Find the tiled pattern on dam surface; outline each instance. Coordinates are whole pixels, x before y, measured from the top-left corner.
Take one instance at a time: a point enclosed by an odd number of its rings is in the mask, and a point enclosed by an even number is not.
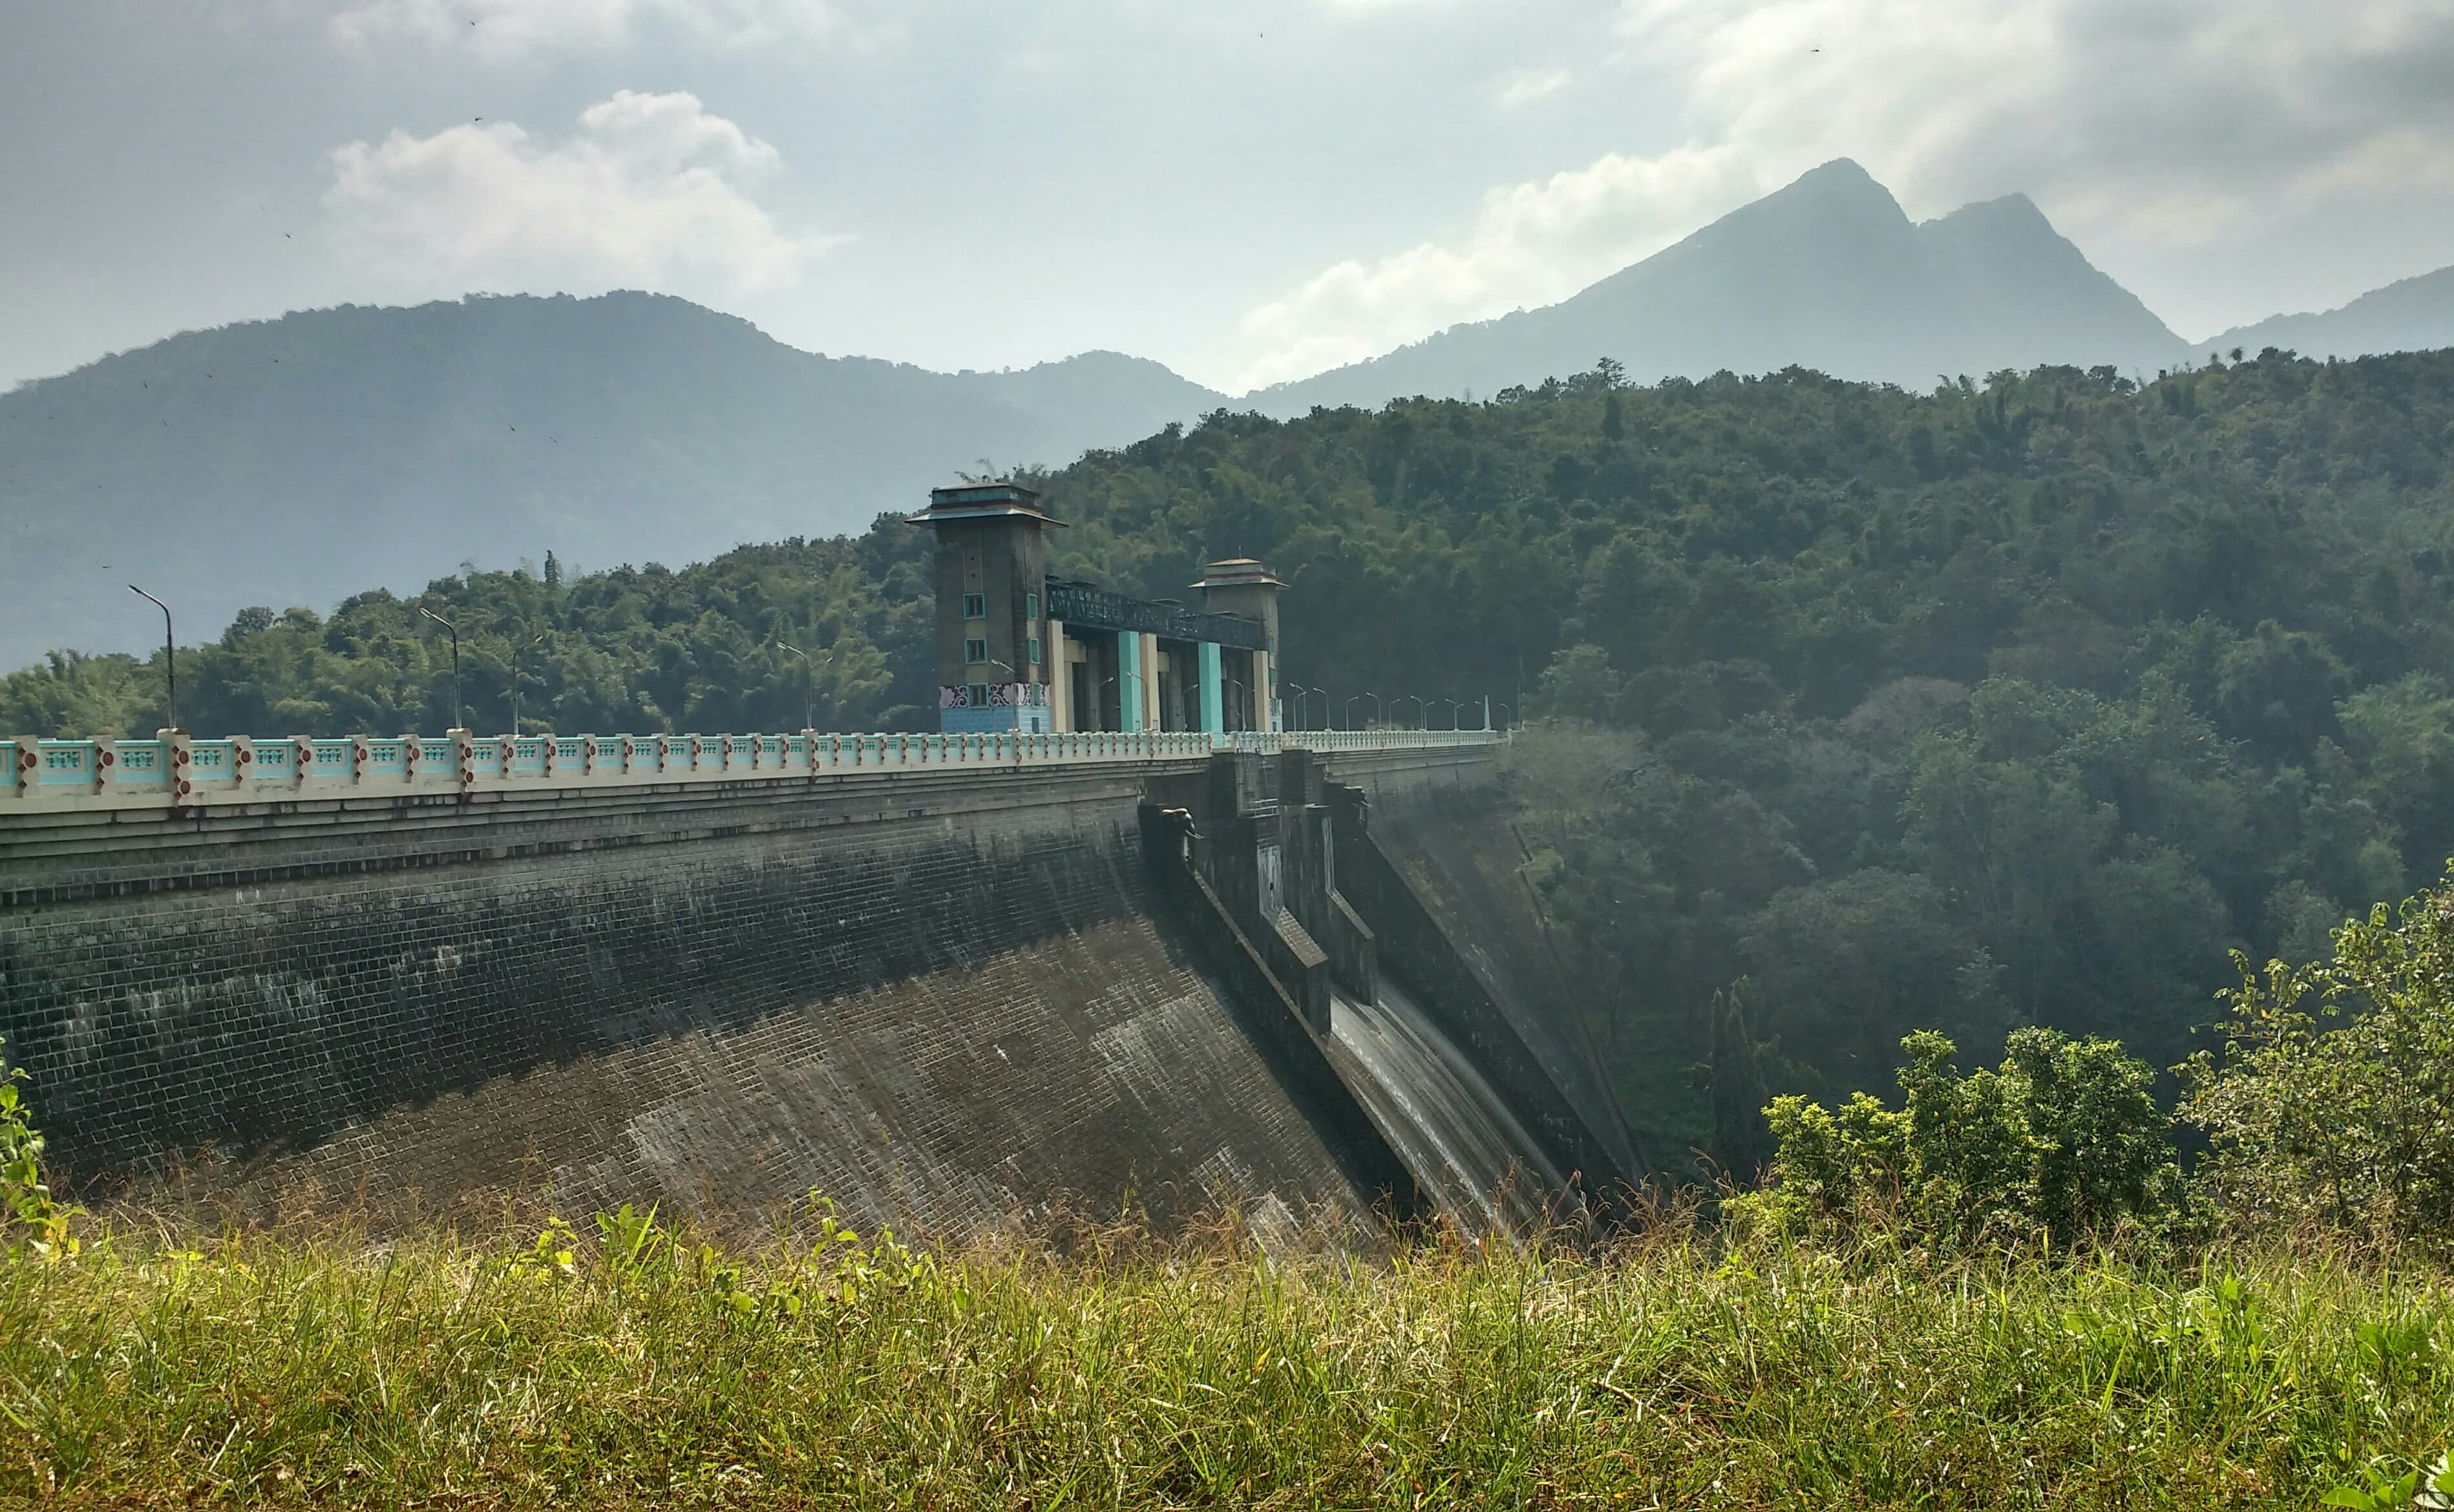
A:
[[[380,1199],[416,1186],[430,1201],[546,1178],[567,1212],[636,1201],[740,1211],[819,1189],[854,1211],[959,1231],[1066,1194],[1110,1209],[1129,1192],[1157,1210],[1231,1196],[1264,1208],[1356,1207],[1338,1164],[1146,898],[1129,812],[1020,805],[1000,813],[754,833],[308,879],[31,904],[0,912],[0,1029],[71,1175],[110,1174],[216,1145],[262,1181],[301,1176]]]

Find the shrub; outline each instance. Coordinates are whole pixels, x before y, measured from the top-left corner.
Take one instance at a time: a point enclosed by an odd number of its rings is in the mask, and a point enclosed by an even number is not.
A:
[[[72,1210],[55,1202],[42,1177],[41,1159],[46,1141],[32,1124],[19,1086],[28,1077],[22,1068],[9,1066],[0,1059],[0,1252],[14,1260],[30,1255],[43,1260],[56,1260],[75,1253],[79,1243],[68,1231]]]
[[[1777,1098],[1765,1110],[1778,1144],[1764,1191],[1737,1200],[1737,1215],[1788,1233],[1828,1233],[1889,1223],[1918,1241],[1952,1244],[2044,1239],[2059,1244],[2109,1236],[2125,1225],[2162,1230],[2181,1215],[2182,1187],[2163,1116],[2153,1100],[2151,1069],[2107,1039],[2076,1040],[2045,1027],[2014,1030],[2000,1068],[1958,1074],[1951,1040],[1931,1030],[1910,1034],[1901,1044],[1908,1058],[1897,1074],[1903,1104],[1897,1110],[1861,1092],[1835,1111],[1795,1095]]]
[[[2251,1226],[2345,1231],[2387,1246],[2416,1243],[2441,1251],[2454,1249],[2454,886],[2443,885],[2391,907],[2382,903],[2335,932],[2332,961],[2295,966],[2270,961],[2262,978],[2237,951],[2242,985],[2223,994],[2232,1010],[2221,1052],[2202,1051],[2180,1068],[2187,1089],[2181,1116],[2207,1132],[2211,1147],[2200,1173],[2229,1217]]]

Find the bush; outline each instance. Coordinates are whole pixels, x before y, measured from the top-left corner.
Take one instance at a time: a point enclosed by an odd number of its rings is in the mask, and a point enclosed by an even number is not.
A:
[[[2332,961],[2296,966],[2270,961],[2262,979],[2236,951],[2242,985],[2223,994],[2232,1010],[2221,1052],[2203,1051],[2179,1068],[2187,1088],[2181,1116],[2206,1131],[2212,1148],[2200,1170],[2209,1189],[2237,1223],[2296,1230],[2329,1227],[2390,1247],[2415,1243],[2442,1252],[2454,1251],[2454,871],[2446,885],[2347,922],[2335,933]]]
[[[1952,1244],[2044,1239],[2059,1245],[2108,1237],[2123,1227],[2163,1229],[2181,1216],[2182,1185],[2148,1066],[2105,1039],[2074,1040],[2050,1028],[2027,1027],[2012,1032],[2000,1069],[1958,1074],[1953,1042],[1930,1030],[1901,1040],[1908,1060],[1896,1075],[1904,1100],[1897,1111],[1866,1093],[1856,1093],[1837,1112],[1795,1095],[1777,1098],[1765,1110],[1778,1144],[1765,1190],[1736,1200],[1736,1214],[1785,1233],[1827,1233],[1891,1224],[1920,1242]]]
[[[41,1158],[46,1143],[31,1122],[18,1084],[28,1080],[25,1071],[0,1061],[0,1254],[13,1260],[30,1256],[51,1261],[75,1253],[79,1243],[68,1231],[72,1210],[55,1202],[42,1178]]]

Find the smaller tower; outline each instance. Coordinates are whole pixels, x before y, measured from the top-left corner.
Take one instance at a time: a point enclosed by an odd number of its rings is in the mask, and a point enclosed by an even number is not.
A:
[[[1249,688],[1252,705],[1248,724],[1241,713],[1230,720],[1229,728],[1248,727],[1273,731],[1283,729],[1277,677],[1278,644],[1278,594],[1288,586],[1257,560],[1237,558],[1209,563],[1195,587],[1202,588],[1209,612],[1230,614],[1257,622],[1262,627],[1262,649],[1249,653],[1249,677],[1229,679]]]
[[[1051,649],[1047,643],[1044,530],[1063,525],[1046,514],[1036,491],[1010,482],[996,481],[933,489],[930,508],[906,519],[934,530],[937,554],[936,636],[941,729],[949,733],[1052,729],[1049,691]]]

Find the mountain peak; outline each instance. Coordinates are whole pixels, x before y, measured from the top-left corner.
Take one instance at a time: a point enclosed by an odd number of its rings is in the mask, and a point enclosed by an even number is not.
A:
[[[2040,232],[2060,240],[2060,234],[2038,206],[2023,192],[2014,192],[1997,198],[1968,203],[1933,221],[1921,224],[1927,226],[1952,223]]]
[[[1834,159],[1805,172],[1783,187],[1723,218],[1724,220],[1773,208],[1825,209],[1841,206],[1906,219],[1890,191],[1855,161],[1846,157]]]
[[[1887,189],[1852,159],[1836,158],[1555,306],[1460,327],[1378,359],[1255,395],[1273,413],[1298,414],[1315,404],[1379,404],[1396,395],[1487,392],[1583,370],[1608,354],[1636,381],[1809,367],[1841,377],[1887,381],[1923,388],[1940,374],[1973,374],[2048,363],[2149,368],[2178,361],[2187,348],[2131,295],[2089,263],[2023,194],[2003,195],[1916,226]]]
[[[1812,184],[1869,188],[1889,193],[1863,167],[1849,157],[1840,157],[1825,162],[1800,175],[1789,188]]]

